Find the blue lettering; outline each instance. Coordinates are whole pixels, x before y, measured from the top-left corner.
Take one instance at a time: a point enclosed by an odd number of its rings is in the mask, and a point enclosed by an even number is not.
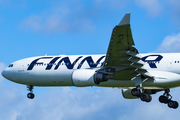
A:
[[[45,70],[51,70],[53,65],[55,64],[55,62],[61,57],[54,57],[56,58],[50,57],[43,57],[36,59],[33,61],[31,63],[27,69],[27,70],[31,70],[33,69],[35,65],[43,65],[43,62],[37,62],[41,59],[53,59],[47,64],[47,68],[46,66]],[[56,65],[54,69],[55,70],[57,70],[64,60],[64,63],[68,69],[73,69],[75,65],[78,61],[79,59],[83,57],[84,56],[82,56],[78,57],[72,64],[71,62],[69,58],[70,57],[65,57],[60,60]],[[86,60],[87,62],[90,67],[90,68],[94,68],[98,66],[99,63],[100,65],[101,60],[106,56],[101,56],[96,62],[96,63],[94,62],[91,56],[87,56],[89,57],[84,58],[80,63],[77,68],[78,69],[80,69]],[[104,62],[102,62],[100,66],[101,67],[102,67]]]
[[[53,57],[43,57],[41,58],[35,59],[35,60],[31,62],[31,63],[27,69],[28,70],[32,70],[35,65],[38,64],[36,65],[41,64],[42,66],[43,63],[42,62],[38,63],[37,62],[38,60],[43,59],[51,59]]]
[[[57,70],[61,63],[64,61],[65,64],[68,69],[73,69],[75,64],[76,64],[79,59],[83,57],[82,56],[78,57],[73,63],[70,62],[69,57],[62,58],[58,63],[55,68],[54,70]]]
[[[45,70],[50,70],[55,62],[61,57],[55,57],[55,58],[51,60],[49,64],[47,66]]]
[[[156,64],[155,63],[160,61],[163,57],[164,56],[158,55],[150,55],[146,56],[140,59],[143,61],[148,63],[151,68],[157,68]],[[151,57],[152,56],[156,56],[158,57],[154,60],[145,60],[149,57]]]
[[[105,56],[100,57],[95,64],[91,56],[87,56],[89,57],[84,58],[79,65],[77,69],[80,69],[85,61],[87,61],[87,62],[90,67],[90,68],[94,68],[97,67],[97,66],[99,63]],[[101,64],[101,66],[102,66],[102,65]]]

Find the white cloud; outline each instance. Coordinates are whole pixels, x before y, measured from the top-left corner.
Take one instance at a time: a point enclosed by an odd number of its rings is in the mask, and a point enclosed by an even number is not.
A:
[[[113,9],[120,10],[124,9],[126,6],[126,4],[130,5],[131,1],[132,0],[123,1],[125,0],[94,0],[95,5],[94,3],[94,5],[99,7],[97,8],[105,7],[109,9]]]
[[[180,10],[179,5],[180,7],[180,1],[178,0],[166,0],[167,6],[171,7],[172,13],[171,11],[172,15],[174,13],[178,13]]]
[[[15,8],[13,7],[18,8],[26,8],[26,0],[15,0],[17,1],[9,0],[0,0],[0,6],[8,7]]]
[[[172,23],[176,25],[174,26],[180,28],[180,21],[179,23],[180,19],[180,14],[179,16],[180,10],[180,6],[179,8],[180,4],[180,1],[178,0],[166,0],[166,11],[168,11],[167,14],[168,14],[170,19],[171,19]]]
[[[4,63],[0,62],[0,83],[4,78],[1,76],[1,72],[6,68],[6,65]]]
[[[8,88],[3,87],[3,92],[1,92],[1,97],[2,95],[4,99],[0,99],[0,111],[2,114],[0,117],[0,119],[12,120],[10,119],[22,120],[26,119],[27,120],[36,119],[42,120],[57,119],[61,119],[65,120],[72,119],[77,120],[81,119],[85,119],[89,120],[97,117],[101,117],[105,119],[106,119],[106,116],[110,116],[109,115],[105,113],[112,112],[107,109],[114,107],[119,103],[120,103],[119,97],[120,96],[116,96],[118,92],[118,95],[119,95],[119,90],[115,89],[89,88],[78,88],[73,90],[73,89],[67,87],[61,88],[62,87],[56,88],[47,88],[49,92],[44,92],[38,95],[36,95],[36,98],[32,100],[27,99],[26,96],[25,92],[26,90],[22,86],[18,85],[15,86],[11,86],[11,89],[6,89]],[[19,89],[21,91],[20,92],[15,91],[15,89]],[[0,91],[1,89],[2,91],[2,85],[1,87]],[[94,90],[89,90],[91,89],[96,89]]]
[[[62,119],[66,120],[71,119],[77,120],[82,119],[90,119],[94,118],[93,114],[94,115],[98,116],[97,113],[101,115],[103,114],[98,112],[103,111],[104,111],[104,107],[118,103],[117,99],[119,98],[115,96],[117,92],[118,91],[111,89],[103,89],[104,91],[94,88],[97,90],[93,91],[89,90],[91,89],[83,88],[78,88],[74,90],[70,88],[58,88],[60,89],[55,89],[44,94],[43,94],[36,98],[37,101],[31,106],[36,106],[36,108],[32,108],[29,114],[28,111],[25,116],[29,116],[30,118],[30,115],[34,114],[34,119],[54,119]],[[38,103],[39,100],[40,102],[43,98],[45,100],[40,103]],[[25,115],[20,115],[19,118],[23,117]],[[114,96],[115,97],[113,100],[110,98]],[[35,111],[39,111],[40,112],[35,112]]]
[[[176,27],[179,27],[180,29],[180,18],[179,14],[180,10],[180,1],[178,0],[134,0],[136,4],[146,10],[147,10],[148,15],[152,17],[166,16],[170,19],[172,23],[176,25]]]
[[[33,119],[44,120],[54,119],[63,120],[67,120],[71,119],[76,120],[82,120],[101,119],[105,120],[114,119],[118,120],[127,119],[147,119],[151,120],[153,119],[157,120],[161,118],[162,119],[167,120],[173,117],[173,119],[178,119],[178,115],[176,118],[176,114],[178,114],[178,110],[173,110],[167,107],[167,105],[158,102],[158,97],[163,93],[158,93],[158,95],[153,95],[153,99],[151,103],[145,103],[138,99],[136,100],[128,100],[123,98],[121,94],[121,89],[105,88],[92,87],[85,88],[63,87],[58,87],[54,88],[48,87],[42,92],[36,93],[37,89],[41,89],[41,87],[35,87],[34,92],[36,96],[34,100],[29,100],[26,96],[27,93],[25,85],[21,85],[4,80],[0,85],[1,96],[0,103],[0,110],[1,114],[0,119],[11,120],[25,120],[23,119],[29,120]],[[180,97],[176,95],[178,95],[179,88],[171,92],[174,97],[174,100],[180,101]],[[0,72],[5,68],[5,63],[0,63]]]
[[[180,52],[180,46],[179,48],[180,44],[180,33],[179,33],[175,35],[172,35],[166,36],[162,43],[158,48],[156,51],[157,52]]]
[[[0,119],[11,120],[30,120],[34,119],[43,120],[55,119],[62,120],[67,120],[71,119],[76,120],[82,120],[101,119],[105,120],[114,119],[118,120],[127,119],[145,119],[149,120],[156,119],[154,120],[162,119],[167,120],[171,118],[177,119],[179,118],[174,115],[178,114],[178,110],[173,110],[167,107],[167,105],[159,103],[158,98],[163,92],[156,94],[158,95],[153,95],[153,99],[152,102],[148,103],[143,102],[139,99],[133,100],[123,99],[120,89],[107,88],[91,87],[85,87],[81,88],[73,87],[49,87],[45,88],[39,87],[34,87],[35,98],[32,100],[28,99],[26,96],[28,92],[25,85],[21,85],[11,82],[7,80],[4,80],[0,82],[1,99],[0,100],[0,112],[1,114]],[[174,99],[180,102],[180,97],[176,95],[178,95],[179,87],[178,89],[172,90],[171,93]],[[4,63],[0,63],[0,72],[7,66]],[[42,91],[38,91],[38,89],[45,89]]]
[[[90,9],[89,9],[84,6],[78,1],[74,2],[76,1],[67,0],[69,1],[62,1],[56,4],[57,5],[52,5],[52,7],[50,9],[42,11],[41,13],[36,15],[32,15],[24,20],[21,24],[21,28],[26,29],[34,30],[38,32],[49,33],[69,31],[80,32],[84,31],[84,29],[89,30],[95,29],[94,28],[93,20],[92,16],[89,15],[90,11]]]
[[[121,94],[121,89],[105,88],[92,87],[84,88],[60,87],[53,88],[49,87],[42,92],[36,94],[36,89],[42,89],[35,87],[34,91],[36,96],[32,101],[25,97],[27,92],[24,85],[12,84],[8,87],[6,87],[1,84],[0,87],[2,99],[0,99],[0,110],[1,114],[0,119],[13,120],[30,120],[34,119],[43,120],[55,119],[60,120],[67,120],[71,119],[76,120],[82,120],[101,119],[106,120],[113,119],[118,120],[127,119],[145,119],[149,120],[156,119],[154,120],[162,119],[167,120],[172,117],[175,119],[179,117],[173,116],[178,113],[178,108],[177,110],[173,110],[167,107],[167,105],[158,102],[158,97],[163,93],[158,93],[158,95],[153,95],[153,99],[151,103],[145,103],[138,99],[136,100],[128,100],[123,98]],[[178,89],[171,92],[173,96],[178,94]],[[174,99],[180,100],[179,95]]]
[[[65,1],[61,1],[57,2],[57,1],[50,2],[50,6],[52,6],[48,9],[42,10],[41,12],[32,14],[28,17],[23,20],[20,25],[23,30],[32,30],[38,32],[44,33],[65,32],[69,31],[78,32],[86,31],[90,30],[94,30],[96,26],[96,22],[98,18],[102,17],[102,15],[106,15],[107,16],[111,14],[107,12],[113,12],[117,11],[121,12],[122,10],[128,8],[126,9],[131,10],[131,6],[135,1],[135,4],[144,9],[147,10],[148,15],[151,16],[156,17],[162,14],[163,15],[167,14],[176,24],[180,26],[179,21],[180,20],[179,13],[180,9],[179,8],[180,2],[177,0],[163,0],[165,1],[159,0],[130,0],[126,1],[122,0],[94,0],[86,2],[86,3],[82,0],[77,0],[75,1],[71,0],[67,0]],[[4,4],[8,4],[12,6],[23,6],[27,8],[27,5],[26,0],[19,0],[15,2],[11,0],[0,0],[0,3]]]
[[[147,9],[147,11],[150,17],[151,16],[158,16],[162,13],[163,9],[164,5],[163,7],[162,1],[160,4],[160,0],[135,0],[135,3],[139,6],[143,7],[143,8]]]
[[[65,32],[69,31],[72,32],[81,32],[90,30],[94,30],[96,26],[97,19],[106,14],[106,16],[108,15],[107,10],[109,13],[109,9],[112,10],[120,10],[124,8],[125,8],[126,2],[125,2],[121,0],[100,0],[96,1],[96,0],[89,1],[85,4],[83,0],[74,1],[70,0],[66,0],[68,1],[62,1],[52,4],[50,9],[42,10],[39,14],[37,13],[26,18],[21,22],[20,27],[21,28],[25,30],[32,30],[38,32],[44,33]]]
[[[69,16],[73,16],[77,13],[70,13],[66,15],[63,13],[62,13],[63,14],[62,16],[58,15],[33,15],[28,18],[22,22],[21,27],[21,28],[26,29],[35,30],[37,32],[47,33],[62,32],[70,31],[81,32],[85,29],[90,29],[90,30],[94,28],[93,24],[91,22],[88,18],[83,17],[77,18],[72,18]]]

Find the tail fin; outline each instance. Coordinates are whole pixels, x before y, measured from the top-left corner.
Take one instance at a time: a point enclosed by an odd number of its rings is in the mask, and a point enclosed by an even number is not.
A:
[[[126,13],[125,15],[118,25],[119,26],[127,25],[130,24],[130,13]]]

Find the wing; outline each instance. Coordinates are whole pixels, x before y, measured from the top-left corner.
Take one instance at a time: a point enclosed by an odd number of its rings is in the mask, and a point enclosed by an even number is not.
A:
[[[112,32],[112,33],[109,45],[106,55],[105,61],[103,67],[100,71],[100,72],[104,72],[105,74],[109,74],[115,78],[112,79],[117,80],[132,80],[132,81],[137,78],[140,77],[142,78],[142,74],[144,76],[144,80],[147,80],[147,77],[153,77],[144,69],[143,68],[144,63],[145,62],[141,61],[141,55],[140,57],[138,50],[133,46],[135,45],[133,39],[130,26],[130,13],[127,13],[123,18],[120,23],[116,26],[114,28]]]

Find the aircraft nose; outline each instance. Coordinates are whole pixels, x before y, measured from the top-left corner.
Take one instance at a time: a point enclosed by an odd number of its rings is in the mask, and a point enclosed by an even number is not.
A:
[[[6,68],[6,69],[1,72],[3,73],[1,73],[3,77],[9,80],[12,80],[14,78],[13,75],[13,71],[10,70]]]
[[[14,69],[7,67],[6,69],[1,72],[2,76],[7,79],[14,82],[20,83],[21,81],[22,78],[23,80],[23,74],[19,74],[16,69]],[[19,77],[18,78],[18,76],[19,76]]]
[[[1,74],[2,74],[3,77],[7,78],[8,76],[8,71],[7,70],[3,70]]]

